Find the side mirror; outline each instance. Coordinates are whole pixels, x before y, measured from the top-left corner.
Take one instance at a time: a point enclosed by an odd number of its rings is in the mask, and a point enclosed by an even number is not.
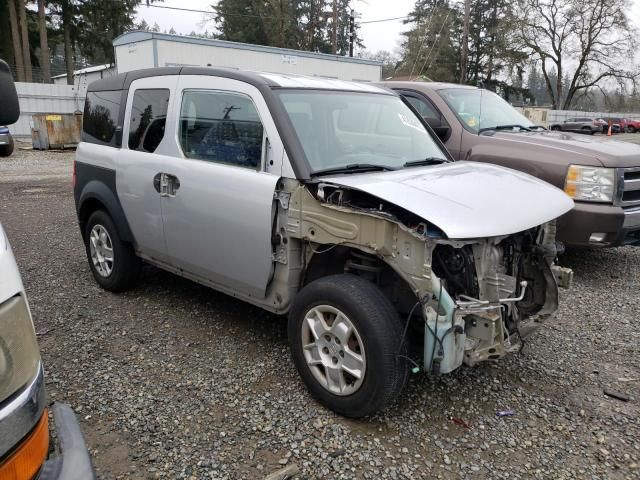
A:
[[[424,116],[423,118],[427,124],[431,127],[439,138],[444,142],[446,142],[450,136],[451,132],[451,128],[447,125],[443,124],[441,120],[436,118]]]
[[[20,112],[17,93],[15,87],[12,75],[8,64],[4,61],[0,59],[0,125],[8,125],[17,122]]]

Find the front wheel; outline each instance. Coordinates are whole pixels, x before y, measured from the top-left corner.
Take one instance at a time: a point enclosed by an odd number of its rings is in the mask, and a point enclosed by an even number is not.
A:
[[[14,142],[12,137],[9,137],[9,141],[7,144],[1,145],[0,146],[0,157],[7,157],[11,155],[13,153],[14,149]]]
[[[85,243],[90,267],[93,275],[98,284],[107,290],[115,292],[126,290],[134,285],[139,275],[141,267],[141,261],[136,255],[131,245],[122,241],[116,228],[110,216],[104,210],[98,210],[90,215],[85,230]]]
[[[401,393],[407,381],[408,367],[403,357],[406,356],[406,342],[401,346],[402,325],[397,313],[389,301],[376,286],[358,276],[347,274],[339,274],[318,279],[304,287],[295,298],[289,315],[288,332],[290,345],[294,362],[304,382],[314,397],[331,410],[348,417],[357,418],[372,414],[394,401]]]
[[[560,126],[556,125],[552,125],[550,129],[553,131],[559,131],[561,130]]]

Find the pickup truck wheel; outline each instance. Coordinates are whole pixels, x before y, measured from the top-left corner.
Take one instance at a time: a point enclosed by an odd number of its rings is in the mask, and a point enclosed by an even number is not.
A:
[[[389,301],[376,286],[358,276],[347,274],[339,274],[318,279],[304,287],[295,298],[289,315],[288,334],[294,362],[304,382],[314,397],[331,410],[348,417],[357,418],[371,414],[394,401],[402,391],[407,381],[408,365],[399,355],[406,355],[406,343],[401,349],[402,324],[396,311]]]
[[[109,215],[104,210],[98,210],[91,214],[87,223],[85,231],[85,242],[90,268],[95,279],[104,289],[115,292],[126,290],[134,285],[140,273],[141,261],[136,255],[131,245],[121,241],[119,234]]]

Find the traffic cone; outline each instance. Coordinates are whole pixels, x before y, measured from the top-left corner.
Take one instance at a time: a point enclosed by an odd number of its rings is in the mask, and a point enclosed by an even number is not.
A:
[[[607,136],[611,137],[612,135],[612,126],[610,122],[609,126]]]

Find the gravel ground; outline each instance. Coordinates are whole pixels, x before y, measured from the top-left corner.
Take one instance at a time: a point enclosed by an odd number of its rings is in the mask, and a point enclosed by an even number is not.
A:
[[[640,249],[628,248],[600,251],[570,251],[561,261],[576,273],[574,288],[562,294],[562,306],[556,316],[528,339],[524,353],[472,369],[463,367],[452,374],[434,379],[414,374],[401,402],[376,417],[359,421],[346,420],[322,408],[306,392],[293,367],[288,351],[285,320],[158,269],[145,267],[139,286],[126,294],[113,295],[97,287],[89,271],[77,227],[70,184],[72,153],[19,151],[9,160],[0,160],[0,215],[18,260],[30,300],[46,370],[48,393],[52,399],[71,403],[80,418],[98,476],[103,479],[200,478],[230,479],[260,478],[287,465],[296,465],[302,470],[297,478],[366,478],[371,479],[466,478],[613,479],[640,478],[640,337],[637,326],[640,309]],[[616,390],[630,397],[628,403],[603,395],[603,388]],[[496,410],[513,409],[515,416],[498,418]]]

